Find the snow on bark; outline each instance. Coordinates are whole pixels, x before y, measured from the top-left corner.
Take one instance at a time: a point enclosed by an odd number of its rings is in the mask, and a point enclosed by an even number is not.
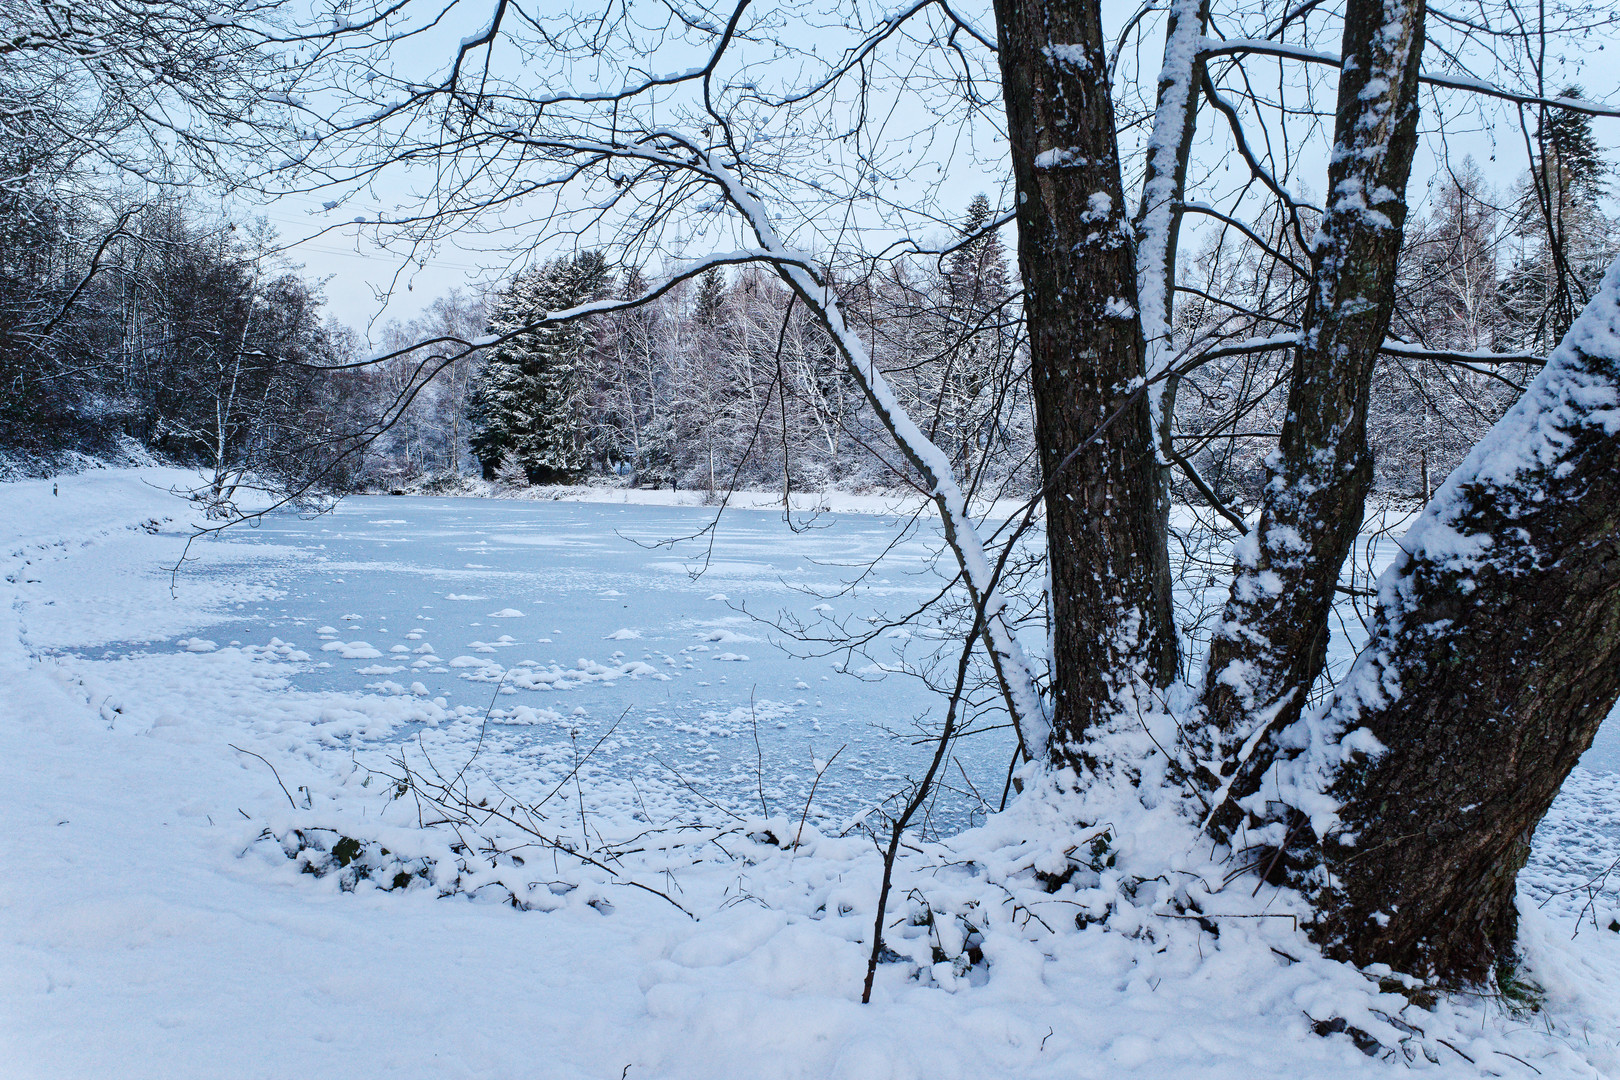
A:
[[[1620,267],[1618,262],[1525,395],[1452,474],[1402,541],[1403,557],[1381,577],[1372,637],[1324,714],[1293,724],[1280,741],[1292,759],[1280,762],[1246,807],[1292,832],[1282,865],[1312,893],[1319,912],[1317,933],[1332,956],[1468,981],[1484,980],[1514,950],[1517,930],[1516,883],[1535,829],[1620,694],[1620,352]]]
[[[1364,713],[1386,707],[1404,694],[1402,643],[1413,630],[1407,617],[1420,606],[1420,579],[1451,574],[1470,581],[1485,571],[1510,572],[1529,536],[1496,536],[1471,530],[1464,520],[1471,507],[1487,499],[1509,520],[1543,505],[1553,497],[1570,497],[1552,489],[1576,469],[1568,458],[1585,428],[1612,440],[1620,435],[1620,261],[1608,270],[1596,295],[1524,395],[1453,472],[1400,542],[1403,555],[1383,573],[1378,585],[1378,611],[1372,640],[1357,658],[1325,712],[1302,719],[1285,736],[1298,756],[1280,766],[1256,800],[1278,800],[1307,814],[1317,836],[1326,836],[1338,827],[1339,802],[1327,792],[1339,766],[1352,754],[1380,755],[1386,749],[1358,721]],[[1445,626],[1432,626],[1426,632],[1443,634]]]
[[[1146,349],[1144,375],[1155,386],[1150,397],[1154,431],[1163,431],[1164,381],[1171,359],[1171,293],[1179,215],[1177,204],[1184,197],[1185,173],[1194,127],[1197,88],[1204,65],[1200,48],[1208,15],[1206,0],[1174,0],[1170,7],[1154,123],[1148,143],[1143,197],[1136,224],[1137,248],[1138,305]],[[1169,463],[1161,448],[1161,465]]]
[[[1178,658],[1159,471],[1145,385],[1133,231],[1123,191],[1101,11],[1095,0],[1051,4],[1036,0],[997,0],[998,54],[1017,199],[1020,265],[1052,581],[1053,658],[1052,709],[1054,762],[1088,771],[1100,763],[1098,738],[1120,723],[1138,726],[1137,713],[1176,677]]]
[[[1329,617],[1341,568],[1359,530],[1373,470],[1366,442],[1366,421],[1373,366],[1393,313],[1394,283],[1406,214],[1405,191],[1416,146],[1417,90],[1426,9],[1422,0],[1353,0],[1347,8],[1328,201],[1312,251],[1313,273],[1289,390],[1287,415],[1277,453],[1269,460],[1259,527],[1238,546],[1232,590],[1212,643],[1204,690],[1208,787],[1239,800],[1252,791],[1276,750],[1274,733],[1295,721],[1325,661]],[[1239,823],[1230,803],[1212,821],[1218,832],[1227,834]]]

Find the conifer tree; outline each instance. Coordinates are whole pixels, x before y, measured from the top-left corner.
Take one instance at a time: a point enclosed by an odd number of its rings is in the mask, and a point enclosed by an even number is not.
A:
[[[493,349],[469,403],[474,432],[471,443],[487,479],[493,479],[502,465],[509,462],[521,468],[529,484],[569,482],[584,472],[589,464],[581,367],[594,343],[590,325],[582,321],[535,327],[548,313],[568,309],[604,295],[613,277],[601,252],[587,251],[546,265],[514,279],[498,296],[491,320],[491,332],[508,338]]]
[[[1005,343],[998,331],[1000,314],[1011,294],[1006,249],[995,231],[974,236],[990,222],[991,208],[987,197],[981,193],[970,203],[961,231],[962,235],[974,237],[952,254],[946,270],[945,288],[964,343],[963,375],[970,385],[981,385]]]
[[[1563,337],[1579,309],[1586,303],[1616,251],[1609,220],[1602,212],[1601,203],[1610,169],[1591,130],[1591,117],[1568,109],[1545,108],[1533,134],[1535,153],[1528,175],[1519,188],[1513,228],[1523,245],[1504,278],[1500,294],[1510,322],[1508,346],[1547,351]],[[1585,91],[1578,85],[1564,89],[1562,97],[1581,98]]]

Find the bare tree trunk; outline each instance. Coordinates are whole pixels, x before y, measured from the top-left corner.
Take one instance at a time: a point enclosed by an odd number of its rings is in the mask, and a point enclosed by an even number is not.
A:
[[[1149,388],[1158,430],[1161,514],[1168,523],[1173,418],[1179,377],[1169,373],[1172,356],[1172,326],[1177,246],[1201,85],[1207,68],[1199,48],[1209,20],[1209,0],[1177,0],[1169,7],[1163,61],[1158,82],[1156,111],[1146,159],[1142,198],[1135,219],[1137,280],[1148,378],[1160,380]]]
[[[459,357],[453,362],[451,382],[452,390],[450,471],[457,479],[461,475],[459,450],[461,437],[460,422],[465,396],[465,391],[461,373],[463,360]]]
[[[1366,440],[1366,420],[1373,365],[1392,318],[1396,269],[1407,211],[1404,196],[1416,144],[1419,63],[1424,41],[1425,0],[1350,0],[1346,12],[1333,156],[1329,168],[1329,201],[1311,254],[1312,280],[1294,360],[1279,453],[1268,469],[1260,526],[1240,543],[1233,587],[1211,647],[1204,692],[1211,760],[1219,762],[1220,775],[1203,777],[1217,791],[1212,825],[1222,833],[1238,824],[1234,800],[1251,792],[1274,753],[1272,735],[1298,717],[1311,687],[1324,667],[1329,617],[1341,568],[1359,531],[1373,471]]]
[[[1322,838],[1318,848],[1296,842],[1293,868],[1314,892],[1320,915],[1317,931],[1331,952],[1362,964],[1383,962],[1397,970],[1477,981],[1510,956],[1516,928],[1515,883],[1539,821],[1620,694],[1620,327],[1620,266],[1617,262],[1542,374],[1442,487],[1401,545],[1409,554],[1383,578],[1373,634],[1320,727],[1291,742],[1312,748],[1279,766],[1279,784],[1261,797],[1289,802],[1307,815],[1314,829],[1296,826],[1296,836]]]
[[[1046,498],[1054,626],[1054,760],[1082,764],[1087,732],[1108,720],[1139,687],[1167,685],[1178,669],[1166,537],[1160,512],[1149,401],[1143,390],[1144,342],[1138,318],[1135,258],[1123,194],[1098,0],[996,0],[1000,60],[1017,192],[1019,255],[1030,341],[1038,440]]]

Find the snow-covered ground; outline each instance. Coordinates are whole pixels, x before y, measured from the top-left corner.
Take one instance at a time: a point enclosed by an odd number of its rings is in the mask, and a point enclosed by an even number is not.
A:
[[[839,827],[916,766],[883,728],[904,729],[930,702],[905,676],[864,683],[833,671],[834,657],[786,657],[752,615],[859,619],[916,602],[932,582],[926,532],[905,539],[857,593],[824,597],[852,564],[896,538],[892,516],[826,516],[797,534],[766,510],[731,516],[700,579],[685,571],[707,547],[643,548],[707,521],[705,509],[373,498],[313,521],[272,520],[254,532],[192,546],[193,563],[171,580],[193,513],[165,490],[186,476],[149,468],[0,485],[0,781],[8,794],[0,843],[0,1075],[24,1077],[776,1077],[1373,1076],[1409,1067],[1442,1075],[1620,1076],[1620,940],[1615,880],[1593,883],[1620,854],[1613,723],[1544,824],[1521,890],[1528,975],[1545,989],[1538,1014],[1461,996],[1424,1010],[1312,952],[1287,893],[1226,887],[1171,806],[1077,808],[1040,784],[983,827],[916,843],[902,860],[872,1006],[858,1004],[880,869],[870,839]],[[531,833],[498,818],[433,828],[434,808],[391,784],[400,760],[499,808],[540,805]],[[961,789],[1005,767],[1004,747],[991,734],[965,752]],[[852,669],[925,654],[929,641],[885,636]],[[1345,1034],[1317,1037],[1310,1025],[1338,1017],[1392,1049],[1366,1057]],[[801,830],[799,820],[815,769],[841,745]],[[302,867],[329,868],[340,835],[357,861],[318,878]],[[539,839],[565,840],[595,865]]]

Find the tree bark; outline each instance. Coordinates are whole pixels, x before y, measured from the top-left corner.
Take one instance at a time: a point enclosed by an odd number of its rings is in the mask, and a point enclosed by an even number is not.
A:
[[[1215,792],[1211,825],[1218,836],[1229,833],[1240,821],[1234,801],[1252,792],[1275,752],[1273,735],[1297,718],[1325,662],[1329,618],[1342,565],[1360,531],[1373,465],[1366,443],[1366,419],[1373,367],[1393,312],[1395,275],[1406,215],[1405,191],[1416,146],[1419,63],[1424,42],[1425,0],[1351,0],[1347,6],[1328,202],[1312,255],[1312,280],[1294,360],[1280,449],[1269,465],[1259,526],[1240,542],[1234,583],[1211,647],[1204,688],[1208,770],[1203,779]]]
[[[1054,633],[1054,703],[1052,756],[1059,764],[1084,764],[1086,735],[1116,714],[1139,689],[1169,684],[1177,669],[1177,644],[1171,612],[1167,541],[1160,513],[1149,404],[1144,388],[1144,343],[1139,321],[1132,235],[1124,202],[1098,0],[997,0],[998,47],[1016,185],[1020,266],[1030,339],[1037,435],[1045,490]]]
[[[1139,304],[1146,347],[1145,371],[1153,382],[1149,389],[1159,441],[1158,461],[1161,485],[1161,511],[1168,526],[1171,435],[1179,376],[1171,374],[1173,307],[1177,250],[1188,168],[1200,94],[1206,66],[1200,47],[1209,19],[1209,0],[1175,0],[1168,9],[1165,46],[1158,84],[1155,117],[1146,158],[1142,197],[1134,223]]]
[[[1538,823],[1620,693],[1620,266],[1617,262],[1542,374],[1442,487],[1401,545],[1409,553],[1383,577],[1374,633],[1320,724],[1298,724],[1288,740],[1303,747],[1256,798],[1289,804],[1311,821],[1292,856],[1321,913],[1316,931],[1334,956],[1420,974],[1477,982],[1511,954],[1516,926],[1515,883]]]

